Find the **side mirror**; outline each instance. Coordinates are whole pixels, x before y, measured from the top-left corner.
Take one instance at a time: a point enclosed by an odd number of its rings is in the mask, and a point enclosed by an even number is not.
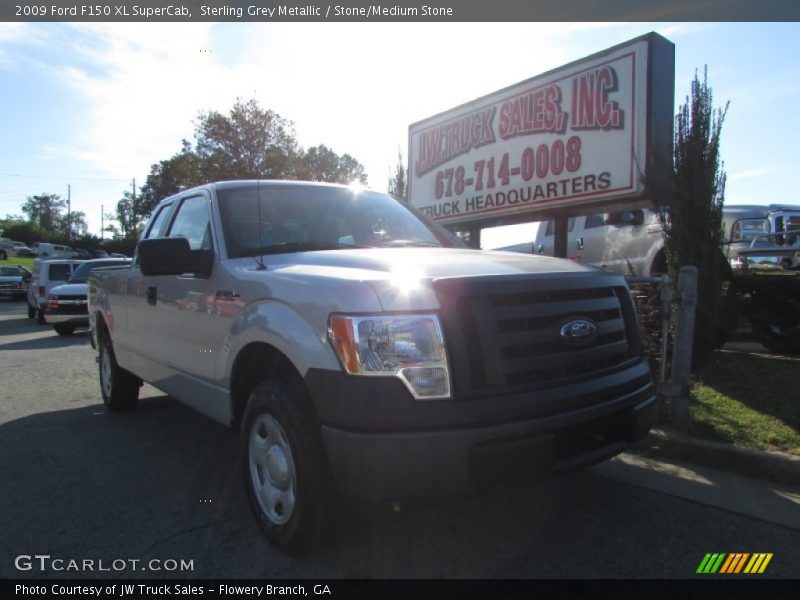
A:
[[[188,239],[181,237],[172,238],[154,238],[142,240],[137,244],[137,253],[139,266],[143,275],[147,276],[192,274],[206,276],[210,275],[213,262],[213,252],[209,250],[191,250]]]
[[[605,224],[610,225],[615,225],[619,226],[624,225],[642,225],[644,222],[644,214],[642,210],[632,210],[630,211],[623,211],[606,213],[605,218]]]

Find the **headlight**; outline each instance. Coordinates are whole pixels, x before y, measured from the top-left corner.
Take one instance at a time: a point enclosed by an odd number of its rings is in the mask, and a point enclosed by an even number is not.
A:
[[[733,223],[731,237],[732,241],[751,241],[758,235],[764,235],[769,233],[769,222],[765,219],[743,219]]]
[[[438,399],[450,397],[449,373],[442,332],[437,315],[368,316],[363,317],[334,315],[329,319],[329,338],[347,374],[367,376],[396,376],[404,382],[416,399]]]

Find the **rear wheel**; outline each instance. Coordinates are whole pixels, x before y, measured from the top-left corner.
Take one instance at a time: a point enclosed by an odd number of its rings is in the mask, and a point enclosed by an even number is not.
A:
[[[289,552],[302,552],[320,541],[332,522],[336,496],[329,473],[318,422],[302,382],[296,376],[258,383],[251,393],[242,430],[242,465],[248,499],[260,527],[270,542]]]
[[[110,411],[124,411],[132,409],[138,400],[139,388],[139,379],[131,373],[117,365],[111,342],[106,334],[100,337],[99,352],[99,374],[101,391],[104,403]]]
[[[763,346],[775,353],[782,354],[796,355],[800,354],[800,323],[794,322],[783,322],[777,319],[770,320],[766,319],[751,319],[751,328],[756,338]]]
[[[64,324],[60,323],[58,324],[54,324],[54,328],[57,334],[63,336],[72,335],[77,327],[71,324]]]

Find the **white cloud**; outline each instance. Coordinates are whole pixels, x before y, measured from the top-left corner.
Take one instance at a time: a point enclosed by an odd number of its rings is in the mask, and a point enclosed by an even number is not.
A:
[[[641,25],[592,23],[553,24],[549,23],[437,23],[407,24],[373,23],[225,24],[109,23],[42,26],[36,31],[60,48],[49,64],[36,63],[82,101],[82,114],[62,115],[76,124],[69,140],[49,140],[44,156],[58,169],[58,161],[79,162],[98,177],[143,179],[152,163],[178,152],[182,137],[191,139],[198,112],[211,109],[227,113],[236,97],[256,97],[263,106],[295,122],[299,140],[304,147],[324,143],[339,153],[349,153],[365,165],[372,186],[383,190],[400,148],[405,155],[409,124],[602,49],[585,47],[584,38],[596,31],[619,30],[619,42],[641,33]]]
[[[255,94],[261,104],[296,122],[299,140],[306,146],[325,143],[340,153],[349,152],[367,166],[373,186],[382,188],[396,157],[397,144],[405,151],[408,124],[417,120],[544,71],[578,57],[571,54],[562,33],[610,27],[615,24],[570,24],[560,27],[550,24],[522,23],[488,27],[484,24],[382,24],[348,23],[260,24],[241,28],[243,52],[235,64],[223,64],[211,48],[213,24],[114,24],[70,24],[70,45],[76,61],[65,68],[52,67],[55,76],[85,99],[87,117],[73,143],[61,146],[64,153],[92,164],[108,177],[144,175],[152,162],[173,155],[183,137],[191,137],[194,119],[201,110],[214,109],[226,112],[237,96],[248,98]]]
[[[728,181],[738,181],[755,177],[758,177],[770,173],[776,169],[769,167],[767,168],[760,168],[743,171],[738,172],[727,177]]]

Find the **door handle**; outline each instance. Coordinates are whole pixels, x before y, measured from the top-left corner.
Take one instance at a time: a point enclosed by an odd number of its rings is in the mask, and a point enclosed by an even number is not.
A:
[[[157,297],[157,286],[147,286],[146,291],[146,299],[148,304],[152,305],[156,305]]]
[[[577,240],[577,249],[582,250],[584,247],[584,238],[582,237],[578,237]]]

